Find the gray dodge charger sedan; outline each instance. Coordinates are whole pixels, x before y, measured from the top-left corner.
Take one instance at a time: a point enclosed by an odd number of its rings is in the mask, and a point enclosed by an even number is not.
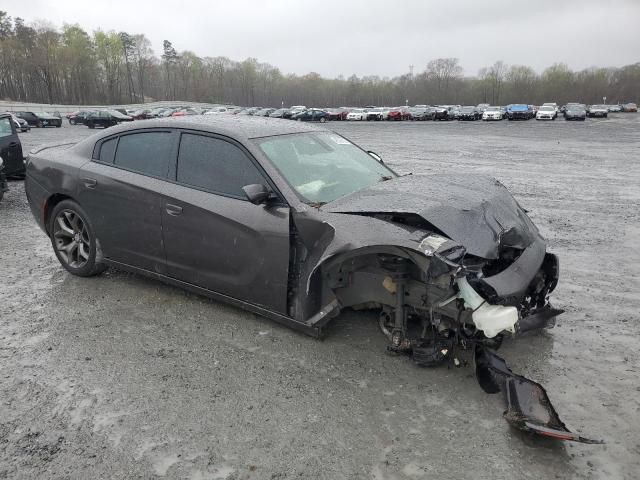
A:
[[[429,366],[451,361],[457,365],[464,350],[470,351],[481,386],[488,392],[506,391],[508,402],[507,419],[519,429],[561,439],[590,441],[570,432],[560,420],[541,385],[513,373],[495,352],[505,336],[550,326],[560,312],[547,301],[558,280],[558,261],[522,208],[497,180],[476,175],[398,175],[375,154],[364,150],[343,137],[326,129],[282,120],[236,116],[196,116],[179,119],[150,120],[110,128],[74,145],[47,146],[33,151],[27,161],[26,192],[33,213],[63,267],[76,276],[98,275],[108,266],[137,272],[244,308],[318,337],[324,326],[344,308],[379,310],[379,327],[388,340],[388,352],[409,355],[418,365]]]

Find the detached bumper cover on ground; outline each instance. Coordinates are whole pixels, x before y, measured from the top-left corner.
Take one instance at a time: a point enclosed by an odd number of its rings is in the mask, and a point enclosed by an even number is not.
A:
[[[586,438],[570,431],[560,419],[545,390],[540,384],[512,372],[503,359],[490,349],[477,348],[475,354],[476,374],[479,382],[484,391],[491,394],[501,392],[505,395],[507,406],[504,417],[511,425],[520,430],[542,436],[560,440],[566,440],[592,444],[600,444],[604,441]]]

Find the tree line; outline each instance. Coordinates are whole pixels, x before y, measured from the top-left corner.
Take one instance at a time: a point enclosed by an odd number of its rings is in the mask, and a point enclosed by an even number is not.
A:
[[[305,75],[285,74],[276,67],[253,58],[237,61],[224,57],[201,57],[190,51],[178,51],[169,40],[164,40],[161,55],[156,55],[144,34],[98,30],[89,34],[81,26],[65,24],[61,29],[49,24],[27,24],[19,17],[13,18],[0,10],[0,99],[42,103],[77,104],[108,104],[141,103],[154,100],[194,101],[212,103],[229,103],[247,106],[274,106],[300,104],[311,106],[360,106],[371,105],[392,106],[408,104],[471,104],[486,103],[498,105],[513,103],[539,104],[547,101],[566,102],[600,103],[605,95],[608,103],[639,101],[640,63],[617,68],[590,68],[574,72],[564,63],[554,64],[540,73],[526,65],[507,65],[500,61],[480,70],[477,76],[466,76],[457,58],[441,58],[427,61],[422,71],[407,73],[393,78],[373,76],[325,78],[314,71]]]

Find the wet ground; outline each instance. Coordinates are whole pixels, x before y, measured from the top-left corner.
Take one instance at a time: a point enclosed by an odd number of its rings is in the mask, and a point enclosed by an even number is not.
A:
[[[331,123],[331,127],[379,154],[398,171],[488,173],[503,181],[529,213],[561,260],[561,282],[554,295],[556,306],[566,309],[555,329],[507,342],[501,352],[515,370],[543,383],[566,424],[585,435],[605,439],[606,445],[541,443],[510,429],[502,417],[502,399],[482,393],[469,369],[420,369],[404,358],[385,355],[385,342],[370,313],[346,312],[335,321],[324,341],[314,340],[249,313],[144,278],[115,271],[90,279],[73,278],[59,266],[45,237],[31,217],[21,182],[12,182],[0,209],[0,478],[143,478],[232,479],[457,479],[638,478],[640,454],[640,115],[620,115],[604,120],[500,123]],[[36,130],[20,135],[25,147],[89,135],[88,128],[66,126],[60,129]]]

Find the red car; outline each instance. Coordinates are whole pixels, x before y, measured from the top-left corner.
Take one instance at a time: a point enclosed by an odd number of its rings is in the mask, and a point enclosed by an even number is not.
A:
[[[387,118],[387,120],[401,121],[402,120],[408,120],[412,117],[407,107],[397,107],[390,109]]]
[[[324,110],[329,114],[329,120],[335,120],[339,121],[346,120],[347,114],[348,116],[348,110],[346,109],[339,108],[335,109],[328,109]]]
[[[173,117],[185,116],[194,115],[199,115],[201,114],[197,111],[191,108],[186,108],[174,112],[170,115]]]

